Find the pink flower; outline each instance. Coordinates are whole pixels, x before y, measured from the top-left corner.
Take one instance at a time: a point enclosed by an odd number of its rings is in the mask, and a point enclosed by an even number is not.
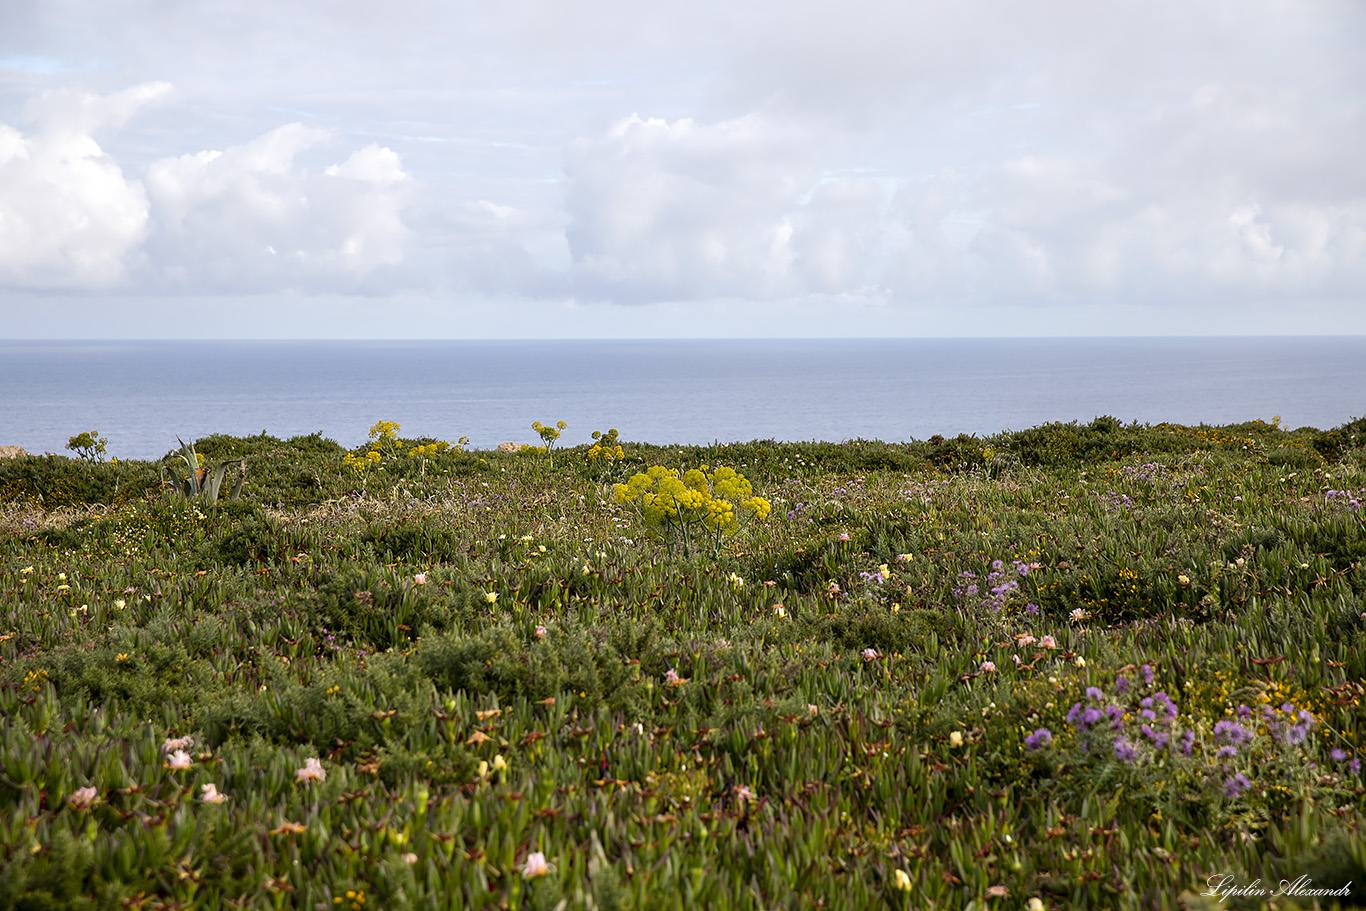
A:
[[[987,673],[995,672],[997,668],[993,661],[981,661],[980,668],[981,671]]]
[[[687,682],[686,678],[682,678],[677,674],[676,670],[671,668],[666,673],[664,679],[667,686],[680,686]]]
[[[751,788],[745,785],[739,785],[734,788],[734,793],[737,800],[741,802],[751,801],[755,799],[755,795]]]
[[[296,770],[296,782],[304,782],[316,780],[321,781],[325,781],[326,777],[326,772],[317,757],[311,757],[305,760],[305,766]]]
[[[427,577],[425,573],[418,573],[414,575],[413,580],[416,585],[424,585],[427,581]]]
[[[68,801],[72,809],[80,811],[89,809],[98,800],[98,790],[92,786],[78,789],[68,797]]]
[[[187,752],[181,749],[177,749],[169,755],[166,765],[173,770],[182,770],[189,769],[193,763],[193,761]]]
[[[164,741],[162,745],[162,749],[163,753],[168,754],[174,751],[186,749],[193,744],[193,737],[188,735],[180,738],[169,738]]]
[[[1044,635],[1040,641],[1041,646],[1046,649],[1057,649],[1057,643],[1052,635]]]
[[[864,649],[861,654],[865,661],[871,661],[875,660],[880,656],[876,649],[870,647]]]
[[[200,800],[205,803],[220,804],[226,800],[227,796],[219,792],[214,783],[207,783],[201,786],[201,795]]]
[[[535,634],[537,638],[541,638],[545,636],[547,631],[545,626],[542,625],[538,625],[535,630]]]
[[[521,871],[522,875],[526,880],[550,874],[550,867],[543,852],[532,852],[525,860]]]
[[[850,535],[846,532],[841,532],[837,540],[841,542],[846,542],[850,541]]]

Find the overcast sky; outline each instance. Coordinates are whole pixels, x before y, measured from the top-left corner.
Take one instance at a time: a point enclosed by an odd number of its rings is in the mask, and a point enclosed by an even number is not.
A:
[[[449,0],[5,0],[0,7],[0,337],[214,337],[825,336],[1366,333],[1366,4],[1356,0],[649,0],[500,0],[496,3]]]

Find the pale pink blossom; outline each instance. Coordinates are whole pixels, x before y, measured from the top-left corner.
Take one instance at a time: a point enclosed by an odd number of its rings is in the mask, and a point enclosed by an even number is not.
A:
[[[427,581],[427,577],[425,573],[418,573],[414,575],[413,580],[416,585],[424,585]]]
[[[543,638],[546,634],[547,631],[545,626],[541,625],[538,625],[535,630],[535,634],[537,638]]]
[[[173,770],[185,770],[190,768],[193,762],[188,753],[181,749],[178,749],[171,753],[167,760],[167,767]]]
[[[205,803],[220,804],[226,800],[227,796],[218,791],[215,783],[207,783],[201,786],[201,795],[200,800]]]
[[[741,802],[747,802],[755,799],[755,794],[752,789],[745,785],[739,785],[734,788],[734,793],[737,800]]]
[[[92,786],[82,788],[78,789],[68,797],[68,801],[71,807],[75,810],[87,810],[98,800],[98,790]]]
[[[521,872],[524,879],[531,879],[549,874],[550,867],[543,852],[532,852],[525,859]]]
[[[1046,649],[1057,649],[1057,644],[1055,638],[1051,635],[1044,635],[1040,641],[1041,646]]]
[[[995,672],[997,668],[994,662],[988,660],[980,663],[980,671],[987,673]]]
[[[169,738],[164,741],[162,745],[162,752],[168,754],[178,750],[183,750],[189,747],[193,744],[193,737],[188,735],[177,738]]]
[[[843,542],[847,542],[851,540],[850,535],[846,532],[841,532],[838,537],[838,541]]]
[[[310,757],[305,760],[305,766],[296,770],[296,782],[304,782],[316,780],[321,781],[325,781],[326,777],[326,772],[321,763],[317,757]]]
[[[871,661],[875,660],[880,656],[876,649],[870,647],[864,649],[861,653],[861,655],[865,661]]]

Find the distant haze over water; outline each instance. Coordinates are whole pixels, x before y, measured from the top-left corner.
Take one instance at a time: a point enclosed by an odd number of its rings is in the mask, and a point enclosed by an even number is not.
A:
[[[535,442],[531,421],[568,421],[563,446],[586,442],[594,429],[618,428],[624,440],[664,444],[775,440],[923,439],[935,434],[988,434],[1055,421],[1083,421],[1106,413],[1125,421],[1223,424],[1282,415],[1283,426],[1329,428],[1366,413],[1366,336],[1339,337],[779,340],[183,341],[0,342],[0,445],[20,445],[32,453],[63,452],[69,436],[95,428],[108,438],[110,456],[154,460],[187,440],[215,433],[290,436],[318,431],[350,448],[365,441],[370,426],[381,419],[400,422],[403,437],[470,438],[473,448],[488,449],[505,440]]]

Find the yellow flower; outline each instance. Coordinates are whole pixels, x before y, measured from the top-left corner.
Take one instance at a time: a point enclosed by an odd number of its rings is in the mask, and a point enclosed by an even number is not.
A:
[[[962,746],[963,742],[963,736],[961,731],[954,731],[949,736],[949,740],[950,746],[956,748]]]
[[[897,869],[894,873],[894,886],[897,890],[907,892],[911,891],[912,887],[912,883],[910,878],[904,869]]]
[[[492,604],[496,603],[499,597],[497,592],[489,591],[485,593],[485,599],[487,603]]]

